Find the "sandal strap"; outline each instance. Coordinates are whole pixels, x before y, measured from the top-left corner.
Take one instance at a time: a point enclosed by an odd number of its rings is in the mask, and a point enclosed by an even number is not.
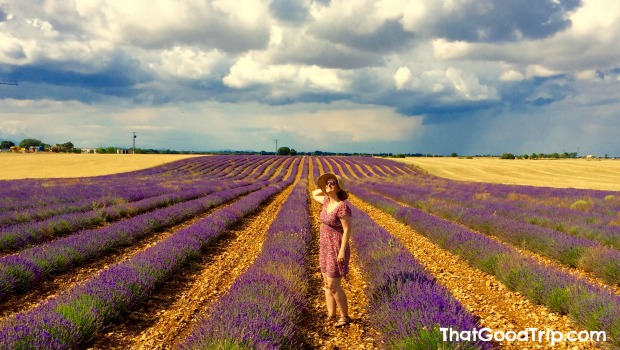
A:
[[[351,323],[351,318],[348,316],[341,316],[336,323],[336,326],[343,326],[347,325]]]

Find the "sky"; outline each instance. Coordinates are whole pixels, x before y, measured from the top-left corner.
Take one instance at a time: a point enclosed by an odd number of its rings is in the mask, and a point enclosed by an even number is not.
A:
[[[0,84],[0,140],[20,141],[32,137],[49,144],[71,142],[77,147],[131,147],[136,132],[136,147],[196,151],[231,150],[273,151],[284,146],[300,151],[446,154],[473,155],[577,152],[581,155],[620,156],[620,31],[620,1],[611,0],[197,0],[0,0],[0,79],[18,81],[18,86]]]

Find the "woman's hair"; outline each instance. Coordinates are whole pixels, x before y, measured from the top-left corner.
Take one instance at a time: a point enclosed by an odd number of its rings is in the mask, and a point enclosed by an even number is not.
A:
[[[341,200],[346,200],[349,196],[348,192],[341,189],[337,194],[338,198]]]

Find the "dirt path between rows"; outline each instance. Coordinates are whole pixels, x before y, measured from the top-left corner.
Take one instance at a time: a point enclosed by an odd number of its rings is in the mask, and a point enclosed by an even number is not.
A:
[[[579,331],[584,330],[575,324],[567,317],[549,311],[546,307],[533,304],[519,293],[508,290],[505,286],[494,277],[470,266],[457,256],[437,246],[425,237],[419,234],[409,227],[399,222],[389,215],[353,196],[349,200],[354,205],[368,214],[373,220],[400,240],[422,265],[431,272],[438,282],[447,288],[455,298],[461,302],[469,311],[480,317],[482,325],[489,328],[493,331],[505,331],[512,330],[517,332],[532,327],[541,330],[549,329],[562,332]],[[537,349],[550,346],[549,343],[500,342],[500,347],[511,349]],[[605,346],[592,343],[557,343],[555,348],[586,349],[605,348]]]
[[[322,206],[310,198],[311,204],[309,208],[310,212],[313,238],[308,252],[307,263],[309,270],[309,308],[307,316],[303,323],[302,328],[306,343],[314,349],[375,349],[382,348],[380,334],[368,324],[368,301],[364,292],[366,285],[356,263],[355,251],[352,251],[349,276],[342,280],[342,285],[347,295],[350,315],[353,321],[348,327],[337,329],[330,324],[326,324],[327,312],[322,278],[319,266],[319,230],[320,226],[319,215]],[[308,184],[309,197],[311,191],[316,189],[315,180],[311,175]],[[312,170],[316,164],[310,162],[311,166],[309,173],[313,174]],[[323,167],[319,165],[320,173],[323,173]]]
[[[261,250],[267,230],[280,210],[282,205],[299,179],[301,171],[301,164],[299,164],[298,175],[294,183],[259,208],[256,213],[242,220],[231,229],[226,232],[204,252],[198,260],[192,262],[172,279],[163,285],[153,296],[137,309],[131,312],[122,320],[102,333],[93,344],[89,344],[89,349],[171,349],[188,335],[201,314],[214,304],[218,298],[229,290],[235,280],[249,268]],[[292,166],[287,173],[292,171]]]

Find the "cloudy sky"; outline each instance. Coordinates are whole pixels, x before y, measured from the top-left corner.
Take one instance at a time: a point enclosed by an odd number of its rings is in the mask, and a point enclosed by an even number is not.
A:
[[[25,138],[35,138],[51,144],[72,141],[77,147],[132,146],[132,131],[137,133],[137,147],[184,150],[275,150],[275,143],[304,151],[483,154],[557,152],[620,156],[620,29],[620,1],[611,0],[130,0],[0,0],[0,79],[17,81],[19,85],[0,85],[0,139],[18,142]]]

